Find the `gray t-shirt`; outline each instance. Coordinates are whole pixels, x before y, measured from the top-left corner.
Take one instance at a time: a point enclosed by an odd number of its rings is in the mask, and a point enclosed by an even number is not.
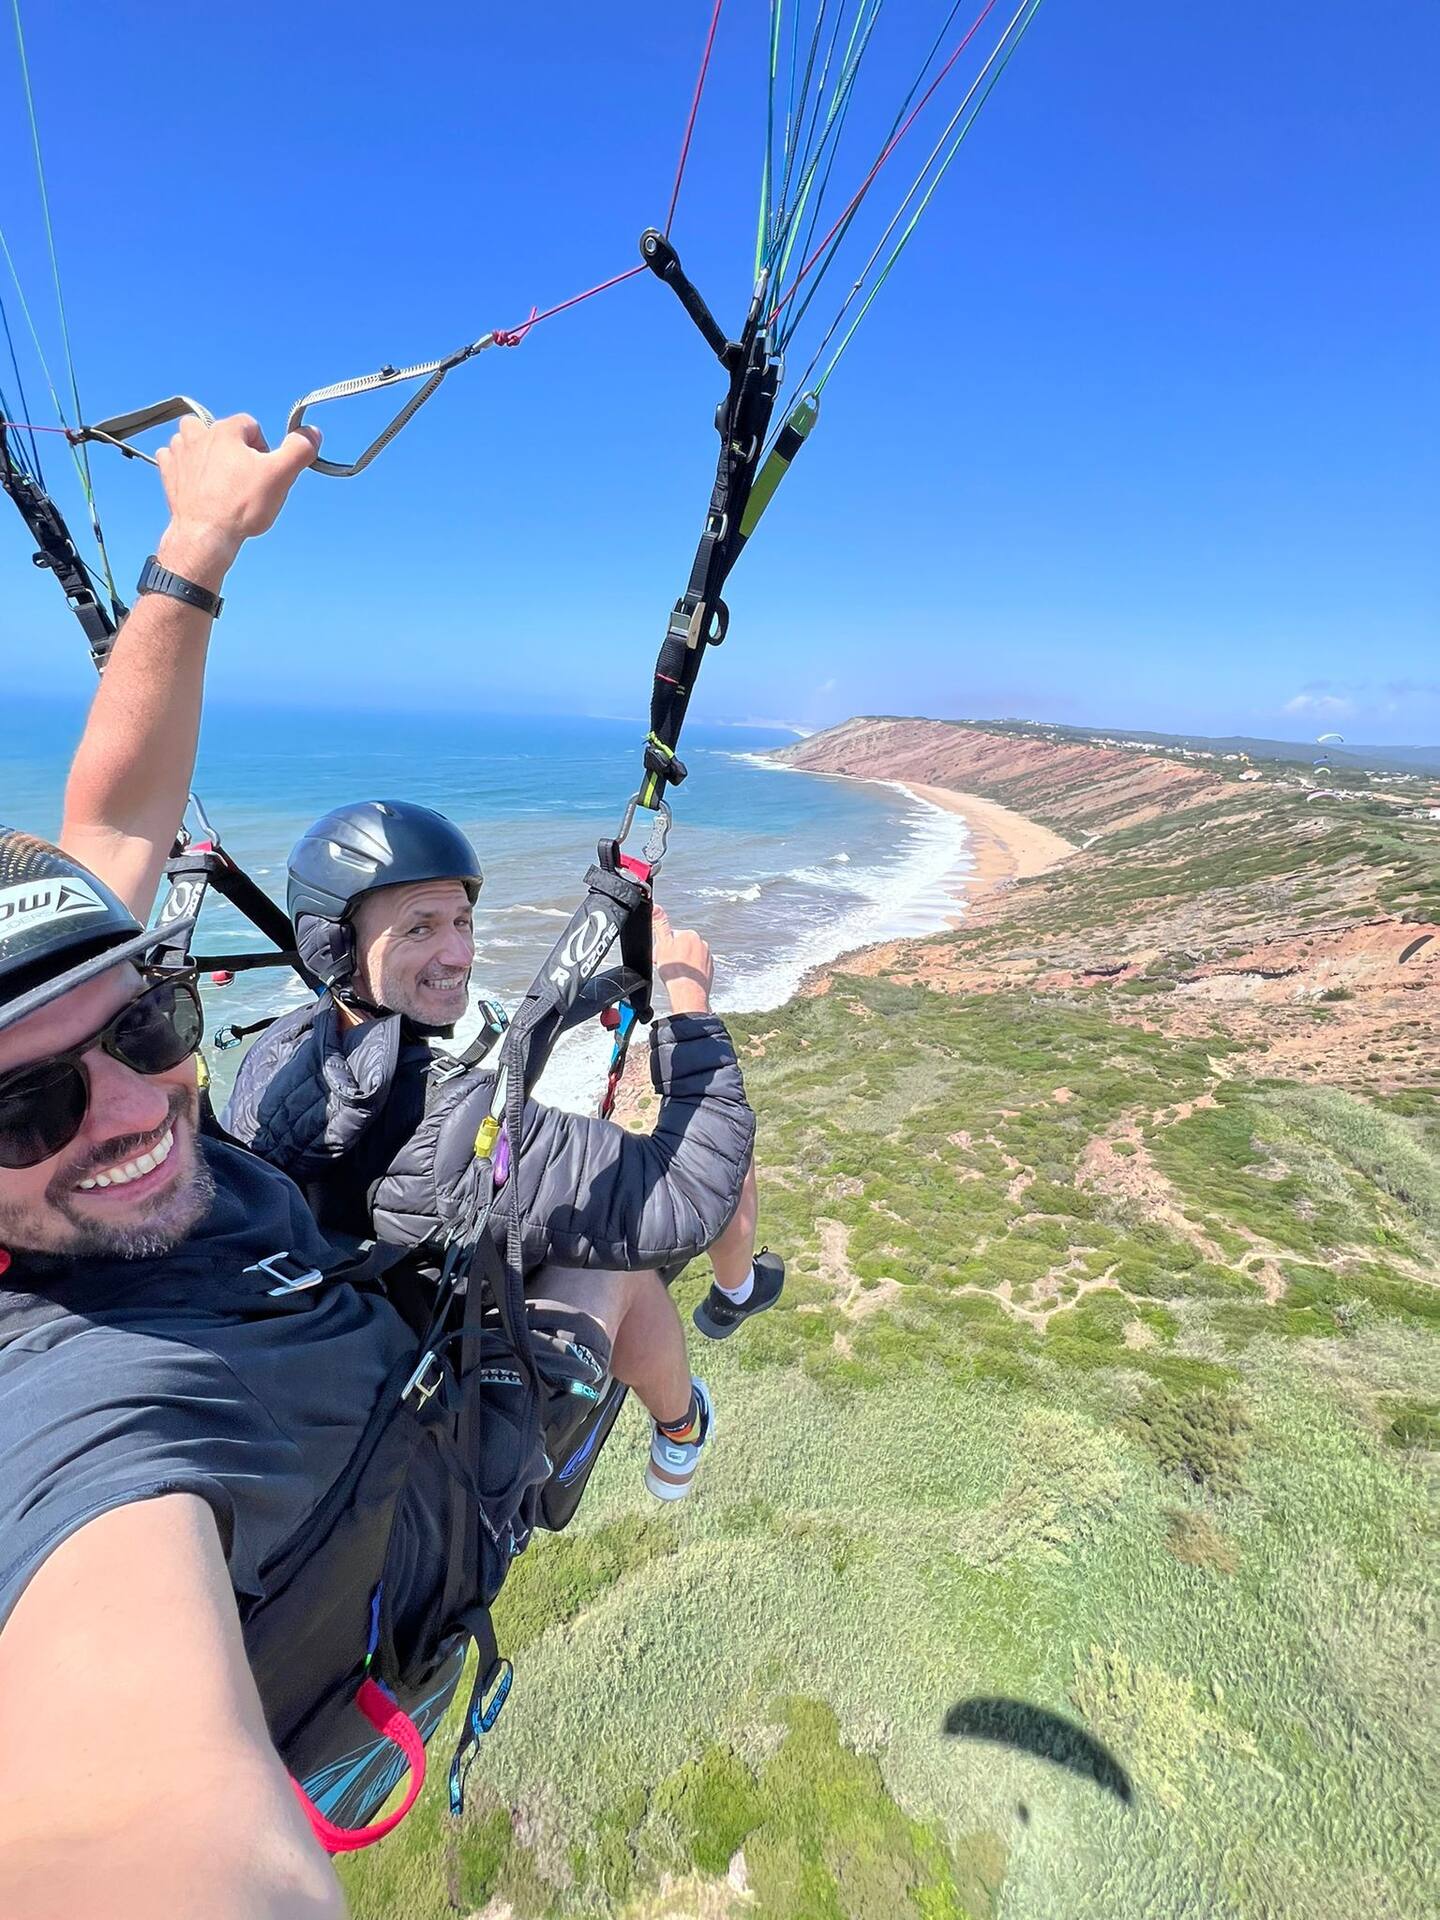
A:
[[[264,1256],[284,1252],[324,1269],[341,1257],[322,1239],[298,1191],[284,1175],[236,1148],[206,1140],[201,1145],[217,1184],[214,1208],[181,1250],[155,1260],[69,1263],[16,1254],[0,1283],[0,1627],[45,1557],[89,1521],[122,1504],[176,1490],[199,1494],[215,1513],[237,1597],[263,1597],[266,1568],[339,1476],[392,1367],[415,1339],[387,1300],[340,1283],[272,1298],[273,1274],[245,1271]]]

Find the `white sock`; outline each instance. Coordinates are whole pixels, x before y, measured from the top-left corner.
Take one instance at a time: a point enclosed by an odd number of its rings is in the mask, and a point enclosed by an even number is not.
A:
[[[754,1282],[754,1264],[739,1287],[733,1289],[724,1287],[716,1278],[715,1284],[730,1302],[737,1305],[745,1303],[752,1294]]]

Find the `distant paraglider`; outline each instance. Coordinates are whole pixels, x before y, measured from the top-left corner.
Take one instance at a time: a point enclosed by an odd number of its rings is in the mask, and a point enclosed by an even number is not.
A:
[[[1317,735],[1316,744],[1322,750],[1313,763],[1313,773],[1316,778],[1332,777],[1333,769],[1329,763],[1330,755],[1324,749],[1330,744],[1343,744],[1343,736],[1338,732],[1331,731]],[[1327,793],[1335,797],[1344,797],[1332,790],[1317,790],[1307,797],[1312,800],[1321,797]]]

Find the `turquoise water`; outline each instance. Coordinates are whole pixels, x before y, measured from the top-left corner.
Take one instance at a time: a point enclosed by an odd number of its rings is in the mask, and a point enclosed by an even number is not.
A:
[[[474,990],[512,1003],[526,986],[574,904],[597,838],[614,834],[636,784],[644,725],[637,721],[217,709],[207,713],[194,785],[231,856],[282,902],[285,853],[319,813],[350,799],[403,798],[436,807],[460,824],[476,844],[487,879],[477,911]],[[691,776],[672,797],[676,823],[657,892],[675,922],[700,927],[716,951],[716,1003],[730,1009],[756,1010],[782,1003],[808,967],[876,939],[937,929],[953,916],[966,861],[964,823],[888,785],[790,772],[754,757],[795,737],[783,731],[693,725],[681,749]],[[27,701],[18,708],[0,758],[0,819],[52,835],[58,828],[65,770],[84,716],[78,706]],[[288,974],[265,972],[206,993],[211,1027],[292,1005],[305,989]],[[590,1042],[568,1046],[545,1083],[548,1097],[587,1105],[606,1046],[598,1032]],[[228,905],[208,906],[196,951],[264,945]]]

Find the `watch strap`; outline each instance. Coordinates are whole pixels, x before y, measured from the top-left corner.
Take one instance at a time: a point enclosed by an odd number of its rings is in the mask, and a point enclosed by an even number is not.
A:
[[[172,597],[214,618],[219,617],[224,605],[223,597],[161,565],[153,553],[144,564],[137,585],[137,594],[158,593]]]

